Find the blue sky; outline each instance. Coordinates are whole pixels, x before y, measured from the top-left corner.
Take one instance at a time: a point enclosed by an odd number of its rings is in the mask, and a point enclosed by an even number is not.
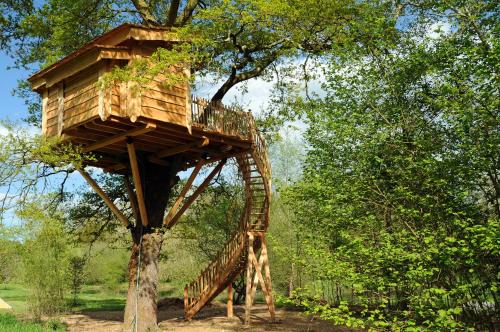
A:
[[[13,60],[2,52],[0,52],[0,119],[19,120],[27,116],[27,108],[24,104],[24,101],[20,98],[12,96],[12,91],[17,85],[17,81],[20,79],[24,79],[28,77],[30,73],[28,71],[13,69],[9,70],[6,68],[13,65]]]

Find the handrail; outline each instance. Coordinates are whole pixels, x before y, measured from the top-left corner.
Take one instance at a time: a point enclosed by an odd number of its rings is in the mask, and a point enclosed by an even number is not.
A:
[[[214,259],[200,274],[197,279],[186,285],[184,292],[185,318],[189,319],[223,288],[235,277],[234,273],[239,273],[244,266],[240,264],[247,254],[247,231],[267,231],[269,219],[269,207],[271,191],[271,172],[265,139],[257,129],[253,116],[249,113],[226,107],[220,103],[213,103],[200,98],[192,98],[191,117],[192,124],[200,126],[205,130],[211,130],[227,135],[246,137],[253,143],[248,155],[237,157],[245,183],[246,198],[245,209],[239,221],[237,229]],[[261,191],[264,195],[256,195]],[[262,201],[257,197],[263,197]]]
[[[205,99],[193,96],[191,99],[191,124],[200,125],[205,129],[220,132],[227,135],[240,136],[246,137],[249,132],[249,123],[246,121],[247,113],[237,109],[228,107],[219,102],[212,102]]]

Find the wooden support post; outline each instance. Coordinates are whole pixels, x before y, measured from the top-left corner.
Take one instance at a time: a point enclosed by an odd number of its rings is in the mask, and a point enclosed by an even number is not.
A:
[[[245,318],[244,323],[246,326],[250,325],[251,311],[252,301],[251,297],[252,281],[252,276],[253,268],[252,261],[249,256],[247,259],[246,283],[246,293],[245,314]],[[249,238],[248,243],[248,254],[253,253],[253,246],[254,238],[253,234],[249,233],[248,238]]]
[[[261,240],[262,242],[261,247],[262,245],[261,255],[265,273],[265,285],[267,289],[269,296],[270,301],[268,303],[268,307],[273,323],[276,319],[275,315],[275,311],[274,300],[272,294],[272,287],[270,271],[270,267],[268,255],[267,250],[267,243],[265,237],[265,235],[262,235]]]
[[[136,191],[137,198],[138,202],[142,225],[147,227],[148,223],[147,211],[145,203],[145,199],[143,191],[141,178],[137,158],[134,144],[131,140],[127,144],[127,148],[129,156],[132,172],[133,179]]]
[[[228,287],[227,288],[227,316],[228,318],[232,318],[233,316],[233,292],[232,283],[229,283]]]
[[[194,180],[204,164],[204,159],[200,159],[200,160],[195,167],[178,197],[172,206],[169,212],[165,218],[164,221],[164,225],[168,225],[170,222],[172,218],[177,211],[180,205],[184,199],[188,191],[191,187]]]
[[[114,213],[118,220],[120,220],[127,228],[129,225],[129,221],[123,214],[116,206],[113,202],[100,187],[95,180],[91,178],[91,177],[86,171],[82,169],[77,169],[80,173],[89,184],[104,201],[111,210]]]
[[[136,225],[138,224],[139,220],[139,210],[138,205],[137,198],[133,189],[132,182],[131,184],[130,179],[128,175],[124,177],[124,180],[128,195],[129,199],[129,200],[133,214],[136,221]]]
[[[208,186],[210,182],[215,176],[216,174],[220,172],[226,161],[227,160],[223,160],[216,166],[203,182],[192,195],[188,198],[186,202],[168,223],[167,228],[173,227],[180,217],[189,207],[196,199]]]

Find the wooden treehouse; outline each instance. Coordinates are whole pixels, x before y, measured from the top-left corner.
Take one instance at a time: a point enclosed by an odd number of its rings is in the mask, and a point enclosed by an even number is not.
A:
[[[141,179],[141,169],[136,155],[145,156],[149,162],[166,166],[173,157],[179,157],[184,164],[183,169],[194,168],[181,192],[164,218],[164,227],[171,228],[221,169],[228,158],[235,158],[243,178],[246,196],[245,208],[236,231],[222,248],[217,258],[206,267],[195,280],[186,286],[184,292],[185,318],[189,320],[220,293],[228,289],[228,315],[232,316],[232,282],[246,270],[246,307],[245,322],[250,323],[250,309],[259,283],[274,321],[274,308],[265,235],[269,223],[270,185],[270,169],[265,142],[255,125],[255,121],[250,113],[191,97],[189,83],[178,84],[167,88],[162,83],[162,76],[154,77],[142,86],[132,81],[101,85],[102,77],[116,66],[121,67],[136,59],[147,58],[159,47],[168,48],[178,41],[169,29],[153,28],[125,24],[95,39],[85,46],[29,78],[33,89],[41,95],[43,105],[42,132],[45,137],[61,137],[63,141],[82,146],[83,152],[91,152],[96,158],[87,162],[87,165],[101,168],[108,173],[131,174],[141,222],[145,227],[149,223]],[[87,172],[81,168],[82,175],[103,199],[120,221],[130,227],[130,222]],[[186,197],[201,168],[216,163],[215,168],[190,196]],[[188,76],[189,71],[180,69]]]

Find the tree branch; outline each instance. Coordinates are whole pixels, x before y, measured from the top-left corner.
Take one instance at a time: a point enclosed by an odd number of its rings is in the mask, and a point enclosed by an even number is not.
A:
[[[166,26],[168,27],[172,27],[175,23],[177,16],[178,11],[180,3],[180,0],[172,0],[169,8],[167,21]]]
[[[157,26],[161,24],[156,20],[156,19],[152,13],[151,9],[147,2],[144,0],[132,0],[132,2],[134,6],[137,10],[144,21],[148,26]]]
[[[261,60],[259,64],[253,69],[245,72],[237,73],[236,66],[233,66],[231,74],[221,87],[218,90],[214,95],[211,100],[214,102],[218,102],[222,100],[225,95],[231,88],[237,84],[250,79],[258,76],[270,65],[277,59],[277,55],[274,51],[265,58]]]
[[[174,24],[176,26],[182,26],[186,24],[189,19],[191,19],[193,13],[195,9],[198,5],[202,4],[202,1],[198,0],[189,0],[186,5],[183,11],[182,15],[178,16]]]

